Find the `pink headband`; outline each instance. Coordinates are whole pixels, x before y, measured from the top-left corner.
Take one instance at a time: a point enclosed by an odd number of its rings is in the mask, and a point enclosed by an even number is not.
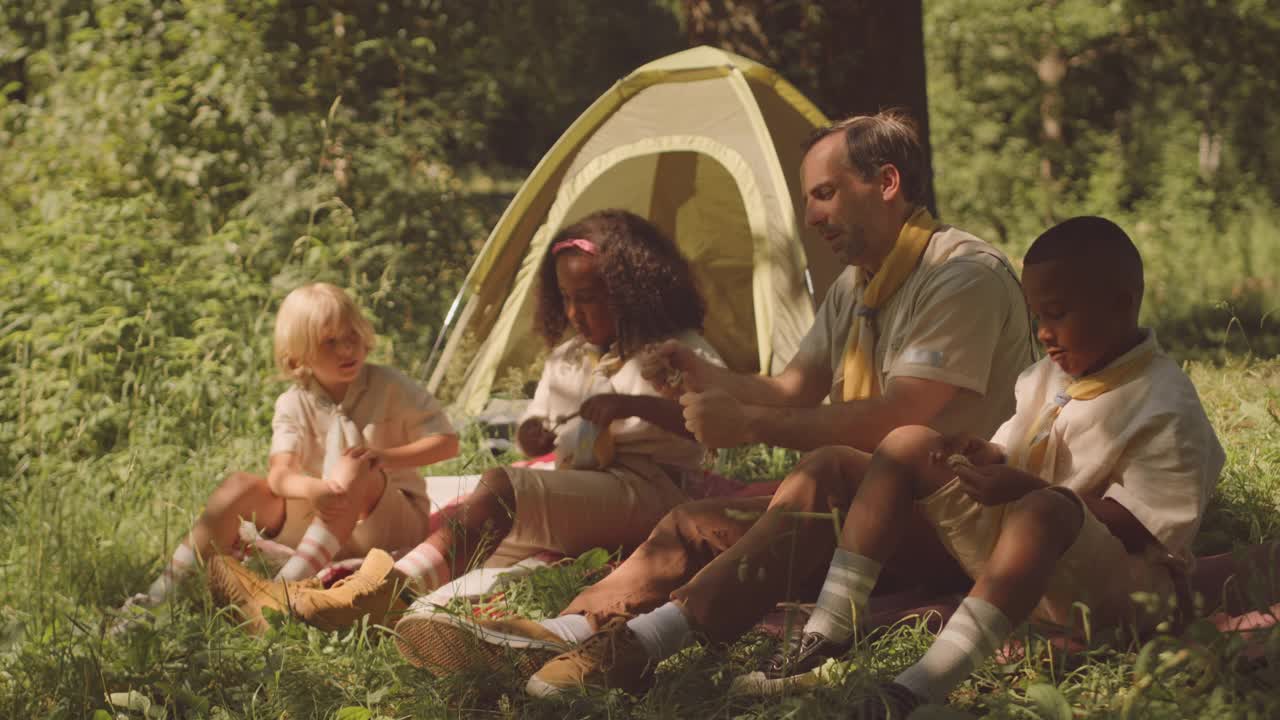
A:
[[[583,238],[570,238],[554,244],[551,250],[552,254],[556,255],[565,250],[575,248],[591,255],[598,255],[599,249],[595,244],[588,240]]]

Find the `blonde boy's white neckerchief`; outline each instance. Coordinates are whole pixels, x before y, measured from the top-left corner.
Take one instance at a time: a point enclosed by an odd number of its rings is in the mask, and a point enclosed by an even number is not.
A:
[[[319,400],[321,407],[325,407],[333,413],[324,444],[324,458],[322,468],[322,478],[329,478],[335,466],[346,451],[352,448],[365,446],[366,442],[360,430],[348,414],[350,408],[355,406],[363,396],[367,383],[368,366],[366,365],[348,388],[342,402],[334,403],[322,388],[312,387],[313,393]],[[376,421],[382,416],[386,397],[386,393],[380,393],[376,399],[377,405],[368,416]]]
[[[334,468],[340,459],[347,450],[354,447],[360,447],[364,445],[363,438],[355,423],[348,417],[344,408],[340,405],[335,405],[334,412],[325,441],[325,452],[322,473],[322,477],[329,478]]]

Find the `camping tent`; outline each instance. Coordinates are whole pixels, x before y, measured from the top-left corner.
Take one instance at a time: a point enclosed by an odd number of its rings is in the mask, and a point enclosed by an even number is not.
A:
[[[469,415],[481,411],[497,378],[509,368],[532,365],[544,347],[532,328],[537,268],[555,232],[591,212],[615,206],[645,216],[671,235],[690,259],[708,307],[705,333],[732,369],[775,373],[786,365],[813,320],[814,297],[820,300],[842,266],[821,239],[801,236],[804,201],[797,177],[805,138],[827,120],[811,102],[769,68],[748,59],[710,47],[698,47],[649,62],[615,84],[569,127],[526,179],[486,241],[446,319],[445,329],[457,318],[427,387],[436,392],[467,335],[480,342],[452,407]]]

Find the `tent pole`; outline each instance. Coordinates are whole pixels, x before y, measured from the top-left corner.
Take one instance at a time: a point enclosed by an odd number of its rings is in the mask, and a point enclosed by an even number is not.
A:
[[[428,358],[426,365],[426,371],[429,376],[434,373],[437,356],[441,348],[442,343],[448,335],[450,326],[455,318],[466,288],[465,281],[458,292],[447,313]]]

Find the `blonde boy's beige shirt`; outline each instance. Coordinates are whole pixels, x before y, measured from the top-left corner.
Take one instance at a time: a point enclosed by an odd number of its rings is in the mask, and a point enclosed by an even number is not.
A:
[[[381,449],[401,446],[431,435],[454,434],[454,429],[437,400],[417,383],[399,371],[389,367],[368,363],[348,389],[340,407],[359,429],[367,446]],[[271,454],[294,453],[299,456],[302,472],[318,478],[322,473],[325,451],[325,441],[338,407],[315,383],[305,388],[295,385],[280,395],[275,406]],[[416,468],[401,468],[387,472],[390,480],[420,485],[421,479]]]
[[[945,225],[932,236],[920,262],[901,287],[877,313],[874,365],[881,393],[894,377],[913,377],[943,382],[962,390],[930,425],[942,433],[967,432],[986,437],[1014,412],[1013,386],[1020,372],[1035,360],[1036,352],[1022,290],[1007,259],[997,248],[959,229]],[[831,401],[841,402],[843,387],[843,359],[857,300],[862,293],[855,268],[849,267],[832,285],[797,353],[797,360],[806,366],[828,368],[832,373]]]
[[[1208,500],[1226,458],[1202,406],[1195,387],[1178,365],[1160,350],[1153,331],[1147,330],[1146,340],[1112,364],[1122,364],[1135,355],[1153,349],[1156,354],[1144,372],[1132,381],[1090,400],[1069,401],[1053,423],[1041,475],[1046,482],[1070,488],[1078,494],[1112,499],[1123,506],[1174,556],[1190,561],[1192,541],[1202,520]],[[992,442],[1006,448],[1025,437],[1027,429],[1049,402],[1074,379],[1047,358],[1027,370],[1017,382],[1017,412],[993,435]]]
[[[548,356],[533,399],[521,419],[540,418],[552,423],[561,418],[578,411],[585,400],[593,395],[612,393],[631,395],[660,396],[652,384],[642,377],[638,357],[631,358],[611,375],[594,366],[587,352],[597,350],[578,334],[553,349]],[[705,447],[691,439],[671,433],[638,417],[614,421],[611,426],[616,452],[650,456],[655,463],[690,469],[700,468],[705,452]],[[724,366],[718,353],[701,334],[694,331],[686,331],[674,336],[701,357],[719,366]],[[557,428],[558,437],[576,437],[576,426],[581,420],[574,417]]]

